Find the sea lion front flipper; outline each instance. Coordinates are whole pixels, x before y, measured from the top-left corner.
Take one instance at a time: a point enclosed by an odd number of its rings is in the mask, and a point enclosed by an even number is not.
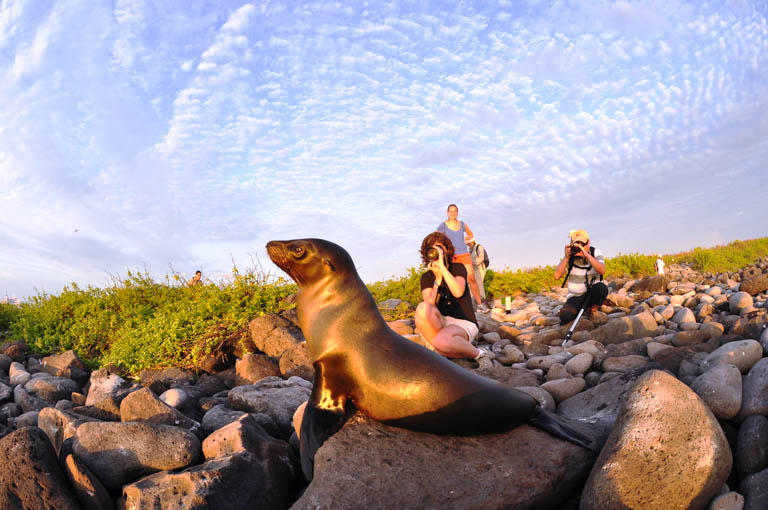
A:
[[[315,373],[313,388],[309,401],[305,409],[300,428],[300,439],[299,443],[302,471],[307,481],[311,481],[313,477],[314,459],[315,453],[326,440],[341,428],[346,420],[346,397],[331,389],[328,379],[324,376],[325,370],[322,362],[314,363]]]

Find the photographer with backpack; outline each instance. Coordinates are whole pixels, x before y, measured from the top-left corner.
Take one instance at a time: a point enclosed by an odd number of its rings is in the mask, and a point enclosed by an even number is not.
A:
[[[562,286],[568,285],[568,298],[558,314],[562,325],[574,320],[582,308],[590,307],[590,318],[593,322],[597,319],[596,312],[599,307],[604,301],[608,294],[608,288],[602,281],[605,270],[604,256],[600,251],[591,245],[588,233],[584,230],[571,230],[569,236],[571,242],[564,247],[565,256],[559,263],[553,276],[557,280],[565,274],[565,279]]]

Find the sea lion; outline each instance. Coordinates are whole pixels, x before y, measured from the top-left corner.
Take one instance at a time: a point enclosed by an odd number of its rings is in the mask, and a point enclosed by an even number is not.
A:
[[[442,356],[395,333],[384,321],[372,296],[358,275],[350,255],[340,246],[322,239],[300,239],[285,241],[270,241],[266,246],[270,259],[298,283],[297,306],[298,321],[307,341],[315,372],[313,389],[300,428],[301,467],[308,480],[312,478],[314,454],[324,441],[339,429],[356,408],[369,417],[390,425],[439,434],[469,435],[506,431],[525,423],[530,423],[587,448],[595,449],[594,441],[567,427],[565,419],[541,409],[534,397],[463,369]]]

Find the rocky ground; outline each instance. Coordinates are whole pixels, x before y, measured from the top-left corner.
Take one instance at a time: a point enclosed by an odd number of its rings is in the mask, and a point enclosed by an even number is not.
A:
[[[248,334],[225,355],[209,360],[200,374],[180,369],[146,370],[134,382],[112,366],[89,373],[73,352],[44,357],[28,355],[24,343],[5,343],[0,351],[0,509],[360,509],[583,509],[664,508],[728,510],[768,509],[768,258],[735,274],[701,275],[686,267],[671,266],[668,276],[608,282],[612,294],[596,316],[581,319],[571,341],[562,346],[567,328],[556,319],[566,295],[559,291],[517,296],[509,313],[499,306],[480,318],[480,341],[494,354],[480,366],[472,360],[456,360],[463,367],[531,394],[545,407],[571,418],[606,440],[599,455],[526,425],[506,433],[466,437],[438,436],[385,426],[357,414],[317,452],[313,483],[304,483],[298,463],[293,414],[310,395],[313,370],[293,311],[253,319]],[[390,322],[391,328],[418,343],[411,319]],[[384,314],[396,303],[381,303]]]

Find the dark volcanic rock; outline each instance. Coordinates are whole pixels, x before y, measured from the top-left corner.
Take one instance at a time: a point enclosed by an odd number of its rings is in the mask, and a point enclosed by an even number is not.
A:
[[[235,384],[239,386],[244,385],[253,384],[267,377],[281,375],[279,365],[268,356],[261,354],[244,354],[242,358],[236,360],[235,366],[236,372]]]
[[[659,367],[651,363],[643,367],[610,379],[559,403],[557,412],[567,417],[582,420],[588,420],[594,423],[594,427],[599,427],[606,436],[612,428],[617,417],[621,406],[638,379],[646,370]]]
[[[59,464],[56,453],[42,430],[35,427],[25,427],[0,439],[0,509],[9,510],[81,510],[75,495],[71,490],[66,477]]]
[[[95,475],[80,461],[72,454],[67,454],[64,459],[64,468],[78,498],[85,510],[110,510],[114,509],[114,505],[108,492]]]
[[[229,391],[228,398],[229,405],[233,409],[253,413],[263,413],[269,416],[280,428],[281,432],[279,438],[287,439],[293,431],[292,420],[293,414],[300,404],[308,400],[313,384],[299,377],[292,377],[286,381],[278,377],[268,377],[255,384],[236,387]]]
[[[661,275],[645,277],[637,281],[632,285],[631,290],[634,292],[641,292],[645,291],[650,292],[662,292],[666,290],[667,285],[669,282],[669,277]]]
[[[725,436],[717,420],[701,399],[680,381],[663,371],[655,370],[644,373],[626,398],[614,427],[593,467],[581,497],[580,510],[623,510],[629,508],[678,508],[702,509],[724,484],[732,467],[732,454]]]
[[[191,433],[178,427],[142,422],[117,423],[113,422],[89,422],[81,425],[77,429],[73,446],[73,451],[100,480],[109,489],[118,489],[124,484],[143,474],[166,470],[182,469],[198,462],[201,457],[201,445],[199,439]]]
[[[288,349],[304,340],[301,330],[288,320],[282,317],[271,314],[265,314],[264,316],[256,318],[249,323],[249,327],[250,339],[254,348],[270,356],[279,357]]]
[[[507,433],[465,437],[435,435],[382,425],[358,414],[320,448],[315,457],[314,479],[292,510],[331,508],[337,510],[371,508],[379,510],[399,510],[421,508],[473,510],[554,508],[578,491],[595,457],[594,453],[526,425],[518,427]]]
[[[200,428],[200,424],[186,416],[176,409],[164,403],[148,388],[142,388],[126,396],[122,401],[120,407],[120,411],[121,421],[125,422],[136,421],[143,421],[160,424],[171,425],[183,428],[197,434]]]
[[[749,475],[739,484],[739,492],[744,496],[745,502],[743,510],[765,510],[768,506],[768,468],[759,472]]]
[[[272,471],[266,463],[250,452],[242,452],[237,454],[217,458],[177,473],[163,472],[148,476],[123,488],[123,497],[126,508],[135,509],[193,510],[279,510],[287,508],[294,480],[283,472]],[[326,508],[339,508],[334,506]]]
[[[741,478],[768,468],[768,418],[761,415],[751,415],[744,421],[739,429],[735,454],[735,461],[737,470]]]
[[[739,286],[739,290],[747,293],[753,296],[765,291],[768,290],[768,274],[762,274],[762,275],[750,277],[743,280]]]

